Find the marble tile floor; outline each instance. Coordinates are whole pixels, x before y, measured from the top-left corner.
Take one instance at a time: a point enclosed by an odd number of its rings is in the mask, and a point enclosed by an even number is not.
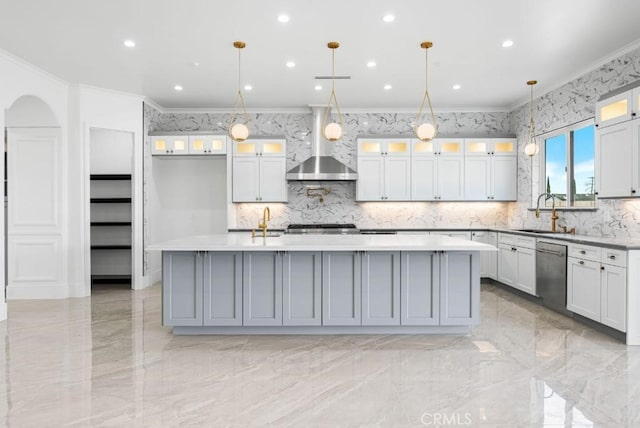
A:
[[[549,311],[493,285],[483,283],[481,321],[470,336],[384,335],[320,336],[173,336],[170,329],[160,325],[160,286],[138,291],[105,288],[95,290],[92,298],[40,301],[9,301],[9,320],[0,324],[0,426],[13,427],[421,427],[640,427],[640,347],[630,347],[563,316]]]

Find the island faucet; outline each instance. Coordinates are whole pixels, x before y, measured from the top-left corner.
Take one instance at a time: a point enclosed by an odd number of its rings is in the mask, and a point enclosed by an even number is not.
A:
[[[264,208],[262,221],[258,223],[258,228],[262,229],[263,237],[265,237],[266,239],[267,234],[268,222],[271,218],[270,214],[270,210],[268,206]]]
[[[555,200],[557,197],[552,194],[546,192],[539,195],[538,198],[535,213],[536,218],[540,218],[540,199],[545,196],[548,197],[545,199],[552,198],[551,224],[551,231],[556,233],[556,220],[559,218],[556,211],[555,206]]]

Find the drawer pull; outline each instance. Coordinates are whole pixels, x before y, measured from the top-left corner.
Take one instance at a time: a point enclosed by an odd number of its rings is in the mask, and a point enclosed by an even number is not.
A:
[[[580,260],[578,263],[581,265],[584,265],[585,264],[584,261]]]
[[[586,254],[586,251],[585,250],[580,250],[580,254],[584,254],[582,255]]]
[[[607,257],[610,258],[608,259],[615,260],[616,258],[616,256],[615,255],[611,255]]]

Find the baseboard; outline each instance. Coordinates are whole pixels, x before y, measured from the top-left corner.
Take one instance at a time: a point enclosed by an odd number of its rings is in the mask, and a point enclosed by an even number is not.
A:
[[[9,285],[6,289],[7,300],[19,300],[42,299],[64,299],[69,297],[69,288],[61,285],[32,285],[22,284],[20,285]]]

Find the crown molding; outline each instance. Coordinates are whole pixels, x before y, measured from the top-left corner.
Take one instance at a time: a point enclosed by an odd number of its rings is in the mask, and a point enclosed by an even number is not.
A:
[[[65,88],[67,88],[71,85],[66,81],[38,67],[33,64],[28,62],[22,58],[15,55],[5,50],[0,48],[0,58],[4,59],[25,70],[26,71],[39,75],[39,76]]]
[[[541,86],[543,89],[539,91],[540,95],[536,96],[535,100],[589,73],[596,70],[620,57],[636,50],[640,49],[640,39],[638,39],[620,48],[592,63],[578,71],[566,76],[551,84]],[[521,99],[509,107],[509,111],[512,112],[517,109],[530,102],[530,97],[526,97]]]

